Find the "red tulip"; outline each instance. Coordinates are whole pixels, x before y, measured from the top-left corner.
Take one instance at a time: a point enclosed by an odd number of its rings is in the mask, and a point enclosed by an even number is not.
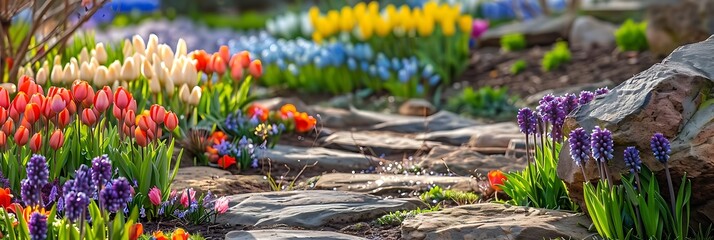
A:
[[[126,90],[122,87],[119,87],[114,95],[114,103],[118,108],[123,110],[127,108],[129,105],[132,99],[132,95]]]
[[[14,65],[14,60],[10,57],[6,57],[5,62],[6,60],[8,69],[12,69]]]
[[[31,149],[33,153],[37,153],[40,149],[42,144],[42,138],[40,133],[38,132],[33,135],[30,141],[30,149]]]
[[[151,118],[154,122],[158,124],[162,124],[164,121],[166,113],[166,111],[164,107],[160,105],[156,104],[155,104],[150,107],[150,114]]]
[[[136,128],[134,131],[135,136],[134,136],[138,145],[142,147],[146,147],[148,145],[149,141],[148,137],[147,136],[147,132],[143,130],[140,128]]]
[[[125,125],[130,126],[128,127],[134,126],[136,117],[134,111],[132,110],[128,110],[125,115],[124,122]]]
[[[222,76],[225,72],[227,67],[226,62],[221,56],[215,55],[214,54],[214,58],[212,62],[213,64],[213,70],[218,74]]]
[[[493,170],[488,173],[488,178],[491,186],[494,190],[499,191],[501,190],[500,186],[503,185],[506,180],[506,176],[499,170]]]
[[[27,121],[31,124],[34,124],[41,116],[40,106],[34,103],[31,103],[27,104],[24,112],[24,116]]]
[[[97,119],[97,117],[94,111],[90,109],[84,109],[82,113],[81,120],[84,124],[91,127],[92,126],[96,123]]]
[[[57,119],[56,125],[57,123],[58,127],[63,128],[70,124],[70,123],[72,119],[70,116],[69,110],[65,109],[64,109],[57,115]]]
[[[8,111],[3,108],[0,108],[0,122],[5,123],[3,122],[7,121],[8,117]]]
[[[122,119],[122,113],[126,113],[120,109],[115,105],[114,105],[112,109],[112,113],[115,118],[118,119]]]
[[[58,94],[59,90],[59,88],[54,86],[51,86],[48,90],[48,96],[53,96],[57,94]]]
[[[207,60],[205,68],[203,70],[207,75],[213,74],[214,70],[213,69],[213,62],[217,54],[213,54],[215,55],[208,55],[208,60]]]
[[[105,91],[98,91],[94,99],[94,108],[101,113],[105,112],[108,108],[111,103],[108,101],[110,101]]]
[[[4,132],[0,131],[0,148],[4,148],[6,146],[7,140],[7,136]]]
[[[14,125],[14,121],[13,119],[9,119],[3,124],[2,129],[2,133],[3,131],[6,135],[10,135],[13,133]]]
[[[139,128],[145,131],[147,131],[152,130],[156,128],[156,124],[149,116],[145,115],[142,115],[138,117],[138,121],[137,126],[138,124]]]
[[[231,66],[231,76],[234,81],[238,81],[242,80],[243,74],[243,68],[238,64]]]
[[[75,101],[70,101],[66,108],[71,114],[75,114],[77,111],[77,107],[75,103],[73,102]]]
[[[42,106],[44,102],[45,98],[46,99],[43,95],[39,93],[34,93],[30,98],[29,103],[34,103],[40,106]]]
[[[237,163],[235,158],[228,155],[225,155],[218,159],[218,165],[224,169],[226,169],[231,166]]]
[[[134,110],[132,111],[137,112],[137,104],[136,99],[132,99],[130,102],[129,106],[128,107],[129,110]]]
[[[24,146],[29,140],[29,135],[30,133],[28,129],[24,126],[19,126],[17,130],[15,132],[14,139],[15,143],[19,146]]]
[[[223,45],[219,47],[219,52],[218,52],[221,58],[226,61],[229,60],[230,56],[230,52],[228,46],[224,45]]]
[[[33,125],[28,122],[27,119],[22,119],[20,123],[21,126],[23,126],[28,129],[32,129],[33,127]]]
[[[54,95],[56,96],[52,97],[51,105],[51,109],[53,113],[58,113],[65,109],[66,105],[65,101],[64,101],[60,95]]]
[[[8,109],[10,105],[10,101],[9,94],[7,90],[1,87],[0,88],[0,107],[5,108],[3,109]]]
[[[250,63],[249,70],[250,74],[255,78],[259,78],[262,76],[263,72],[262,68],[262,64],[260,60],[255,60]]]
[[[61,130],[58,129],[54,131],[50,138],[49,144],[52,149],[56,151],[57,150],[61,147],[63,146],[64,140],[64,135]]]
[[[10,118],[16,121],[19,121],[20,115],[20,113],[16,110],[14,106],[11,106],[9,112],[9,114]]]
[[[193,59],[197,60],[196,65],[196,70],[199,71],[204,71],[205,73],[205,69],[210,59],[210,55],[209,55],[203,50],[199,50],[201,51],[196,51],[192,53]]]
[[[113,93],[112,89],[108,86],[104,86],[101,90],[102,92],[103,90],[108,98],[108,101],[110,105],[114,103],[113,100]]]
[[[137,240],[142,234],[143,236],[143,226],[141,223],[137,223],[133,225],[132,225],[129,230],[129,240]]]
[[[13,107],[17,110],[19,111],[23,111],[25,108],[25,107],[29,102],[29,96],[23,92],[19,92],[15,97],[12,102]]]
[[[33,79],[27,76],[24,76],[19,79],[18,84],[18,92],[24,92],[28,95],[32,95],[38,92],[38,87],[35,83]]]
[[[177,127],[178,125],[178,120],[177,115],[173,112],[168,112],[165,117],[164,122],[165,125],[168,130],[173,132]]]
[[[86,81],[84,81],[78,80],[80,81],[75,81],[72,87],[72,94],[74,98],[74,101],[80,103],[90,96],[90,92],[93,92],[93,90]]]
[[[84,100],[80,102],[82,107],[84,108],[88,108],[92,106],[95,97],[95,93],[94,90],[90,87],[88,92],[87,95]]]
[[[71,94],[68,90],[64,88],[60,88],[57,95],[59,95],[64,102],[66,106],[68,104],[72,101],[72,97]]]
[[[251,54],[247,51],[243,51],[239,53],[239,57],[237,61],[238,61],[243,68],[248,68],[251,62],[250,55]]]

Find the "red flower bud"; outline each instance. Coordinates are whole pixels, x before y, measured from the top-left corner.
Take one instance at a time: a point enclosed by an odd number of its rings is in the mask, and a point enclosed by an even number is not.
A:
[[[176,114],[172,112],[168,112],[165,117],[164,122],[165,125],[168,130],[173,132],[177,127],[178,125],[178,119]]]
[[[42,144],[42,138],[40,133],[38,132],[33,135],[29,143],[30,148],[33,153],[37,153],[40,149]]]
[[[28,129],[24,126],[19,126],[17,130],[16,129],[14,137],[15,143],[19,146],[24,146],[29,140],[29,135],[30,133]]]
[[[50,138],[49,144],[50,146],[53,150],[57,150],[61,147],[63,146],[64,140],[64,135],[62,131],[58,129],[54,131]]]

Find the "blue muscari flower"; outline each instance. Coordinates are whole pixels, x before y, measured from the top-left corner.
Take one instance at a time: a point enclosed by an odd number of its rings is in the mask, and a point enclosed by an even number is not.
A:
[[[639,154],[639,152],[635,147],[631,146],[625,149],[624,154],[624,160],[626,165],[629,169],[632,174],[637,173],[635,172],[640,172],[642,163]]]
[[[589,146],[590,142],[590,137],[583,128],[577,128],[570,133],[568,141],[569,143],[570,154],[575,163],[579,166],[583,166],[589,159],[591,147]]]
[[[651,139],[650,145],[656,160],[662,163],[666,163],[668,162],[671,151],[670,143],[668,139],[661,133],[655,133]]]
[[[603,162],[607,162],[613,158],[613,141],[611,132],[607,129],[601,129],[600,127],[596,126],[591,135],[591,146],[592,154],[596,161]]]
[[[430,64],[428,64],[423,68],[422,73],[422,78],[427,79],[429,79],[433,74],[433,66]]]
[[[284,60],[282,59],[277,59],[276,63],[278,67],[281,71],[284,71],[286,68],[286,64]]]
[[[422,94],[424,93],[424,87],[420,82],[418,85],[417,83],[416,90],[417,94],[421,95]]]
[[[48,228],[47,223],[47,218],[44,214],[37,212],[32,213],[28,222],[28,228],[31,240],[43,240],[47,238],[47,232]]]
[[[434,75],[429,78],[429,83],[431,86],[435,86],[439,84],[441,80],[440,76],[438,75]]]
[[[404,69],[402,69],[398,71],[398,77],[399,81],[403,83],[407,83],[409,80],[409,76],[408,72]]]
[[[348,69],[351,71],[355,71],[357,67],[357,65],[356,61],[352,58],[348,58],[347,63]]]
[[[361,61],[360,64],[360,69],[364,72],[368,72],[370,67],[369,63],[365,61]]]
[[[392,69],[396,70],[400,70],[402,66],[402,64],[401,64],[399,59],[397,58],[392,58],[391,62],[392,66]]]
[[[288,71],[290,71],[290,73],[296,76],[299,75],[299,71],[295,64],[292,64],[292,63],[288,65]]]
[[[145,208],[142,206],[140,209],[140,216],[141,218],[145,218],[146,217]]]
[[[57,208],[57,212],[62,213],[64,210],[64,198],[59,198],[59,199],[56,206]]]
[[[370,76],[377,76],[377,67],[374,65],[370,65],[369,68],[368,72]]]
[[[383,80],[389,80],[391,74],[387,68],[387,67],[380,66],[378,69],[379,77]]]
[[[377,61],[376,63],[378,67],[382,67],[388,69],[391,67],[389,61],[384,54],[380,53],[379,53],[377,57]]]

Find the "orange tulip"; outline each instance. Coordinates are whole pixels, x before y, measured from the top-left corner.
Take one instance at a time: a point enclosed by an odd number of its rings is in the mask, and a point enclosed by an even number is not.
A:
[[[156,104],[155,104],[150,107],[150,114],[151,118],[154,122],[158,124],[162,124],[163,123],[165,119],[166,111],[164,107],[160,105]]]
[[[233,64],[235,65],[231,65],[231,77],[234,81],[238,81],[242,80],[243,76],[243,67],[238,64]]]
[[[85,125],[92,127],[96,123],[97,119],[97,117],[94,111],[90,109],[84,109],[82,113],[81,120]]]
[[[6,132],[0,131],[0,148],[4,148],[6,146],[7,142],[7,135],[4,133]]]
[[[152,234],[155,239],[158,240],[168,240],[168,236],[167,238],[162,231],[157,231]]]
[[[18,92],[23,92],[27,94],[28,95],[32,95],[36,93],[38,93],[38,85],[36,84],[35,83],[33,79],[27,76],[24,76],[19,79],[18,84]]]
[[[39,104],[38,105],[40,106],[41,114],[47,118],[52,118],[57,113],[52,112],[51,106],[51,98],[43,98]],[[31,103],[32,103],[34,98],[35,97],[31,98]]]
[[[228,61],[229,60],[231,56],[230,57],[230,52],[228,46],[224,45],[220,46],[220,47],[218,52],[220,56],[224,61]]]
[[[75,114],[77,112],[77,108],[76,104],[72,101],[70,101],[68,105],[67,103],[67,108],[66,108],[71,114]]]
[[[283,117],[285,117],[291,114],[294,116],[295,113],[297,113],[297,111],[296,107],[292,104],[284,104],[280,109],[280,111]]]
[[[105,91],[98,91],[94,99],[94,108],[101,113],[105,111],[109,108],[110,102],[109,97],[107,96]]]
[[[255,78],[259,78],[261,77],[263,73],[262,64],[260,60],[254,60],[250,63],[249,67],[249,71],[251,75]]]
[[[133,99],[131,93],[130,93],[122,87],[119,87],[115,93],[114,96],[114,103],[118,108],[123,110],[127,108],[129,105],[132,99]]]
[[[146,131],[141,129],[142,128],[136,128],[134,131],[135,136],[134,136],[138,145],[142,147],[146,147],[148,144],[149,143],[149,139]]]
[[[252,117],[257,115],[258,118],[263,122],[267,120],[269,111],[268,110],[268,109],[262,106],[257,104],[253,104],[248,108],[247,113],[248,117],[252,118]]]
[[[237,60],[243,68],[248,68],[251,62],[250,55],[251,54],[247,51],[241,51],[239,54],[238,60]]]
[[[14,128],[14,121],[13,119],[9,119],[3,124],[2,128],[2,132],[3,132],[8,135],[11,135]]]
[[[501,190],[500,185],[503,185],[505,180],[507,179],[505,175],[499,170],[493,170],[488,173],[488,178],[491,186],[494,190],[499,191]]]
[[[41,113],[40,108],[37,104],[33,103],[29,103],[28,105],[27,103],[24,113],[24,119],[28,121],[30,124],[34,124],[41,117]]]
[[[180,228],[179,228],[175,230],[172,235],[172,240],[188,240],[188,239],[190,236],[184,229]]]
[[[21,125],[18,128],[15,132],[14,138],[15,142],[18,146],[24,146],[29,140],[30,135],[29,137],[30,132],[29,131],[26,127]]]
[[[52,149],[56,151],[57,150],[61,147],[63,146],[64,140],[64,136],[61,130],[58,129],[54,131],[50,138],[49,144]]]
[[[178,120],[177,115],[173,112],[168,112],[165,117],[164,122],[164,123],[166,127],[169,131],[173,131],[177,128],[178,124]]]
[[[70,118],[70,115],[69,110],[65,109],[64,109],[57,115],[56,124],[59,126],[57,127],[63,128],[67,126],[71,122],[72,118]]]
[[[132,110],[128,110],[125,115],[124,122],[124,124],[130,127],[135,125],[135,121],[136,117],[134,111]]]
[[[143,233],[143,226],[141,223],[137,223],[133,225],[132,225],[130,229],[129,239],[131,240],[135,240],[139,238]]]
[[[220,144],[221,141],[227,140],[228,136],[223,132],[221,131],[215,131],[209,138],[209,140],[213,140],[214,144]]]
[[[142,115],[137,118],[137,124],[139,127],[141,129],[145,131],[152,130],[156,128],[156,124],[149,116],[145,115]]]
[[[12,206],[12,197],[13,197],[12,193],[9,188],[0,188],[0,206],[4,209],[6,209]]]
[[[7,90],[1,87],[0,88],[0,107],[2,107],[4,109],[8,109],[10,105],[10,101],[9,94]]]
[[[12,102],[12,105],[16,110],[21,111],[25,109],[25,107],[29,102],[29,96],[23,92],[19,92],[15,97]]]
[[[226,60],[224,60],[221,56],[215,55],[212,61],[213,65],[213,70],[218,74],[221,76],[225,73],[227,67],[226,66]]]
[[[5,123],[3,122],[7,121],[8,117],[9,117],[8,115],[8,111],[3,108],[0,108],[0,123]]]
[[[30,141],[30,149],[31,149],[33,153],[37,153],[40,149],[42,144],[42,138],[40,133],[38,132],[33,135]]]
[[[210,59],[210,55],[206,53],[203,49],[199,51],[195,51],[192,53],[192,57],[196,60],[196,70],[199,71],[205,71],[205,69]]]
[[[214,55],[208,55],[208,60],[207,60],[205,68],[203,70],[205,73],[209,75],[214,73],[213,67],[214,63],[215,57],[217,54],[212,54]]]
[[[299,113],[295,114],[294,118],[295,122],[295,129],[296,131],[301,133],[310,131],[315,127],[316,123],[316,119],[313,118],[315,117],[310,116],[306,113],[302,112],[303,113]]]

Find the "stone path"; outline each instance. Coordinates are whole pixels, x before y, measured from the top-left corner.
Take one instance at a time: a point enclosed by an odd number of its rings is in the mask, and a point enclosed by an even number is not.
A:
[[[231,172],[212,167],[186,167],[180,168],[172,184],[172,189],[180,190],[190,188],[200,192],[209,191],[220,196],[225,195],[230,195],[244,193],[269,191],[269,184],[262,176],[256,175],[233,175]]]
[[[441,145],[441,143],[430,141],[422,141],[407,137],[385,132],[372,132],[360,131],[354,132],[340,131],[332,134],[320,140],[324,147],[328,148],[339,149],[355,152],[360,152],[364,150],[366,154],[371,155],[370,149],[378,156],[382,154],[390,155],[391,154],[412,154],[419,150],[427,150],[435,146]],[[362,150],[361,147],[367,147]]]
[[[403,210],[410,210],[426,206],[423,202],[415,198],[401,199],[384,199],[368,194],[341,191],[311,190],[307,191],[273,192],[241,194],[230,197],[230,207],[227,213],[218,216],[217,223],[234,225],[263,226],[284,225],[308,228],[314,228],[331,224],[342,224],[373,220],[380,216],[391,212]]]
[[[419,164],[424,168],[437,173],[446,173],[450,172],[457,175],[480,174],[487,174],[490,170],[512,171],[524,169],[526,165],[526,160],[522,158],[518,158],[508,157],[504,155],[485,155],[471,148],[465,147],[456,147],[445,146],[433,148],[426,156],[424,156]]]
[[[478,191],[478,181],[470,177],[457,177],[441,176],[419,175],[371,174],[330,173],[320,176],[316,182],[314,188],[316,189],[345,191],[369,193],[374,195],[407,196],[418,191],[424,191],[433,186],[464,191]]]
[[[315,240],[361,240],[366,238],[364,238],[333,232],[303,230],[288,230],[275,229],[271,230],[262,230],[240,231],[229,232],[226,236],[225,240],[258,240],[262,239],[267,240],[292,240],[296,239]]]
[[[274,168],[282,168],[285,164],[292,169],[301,169],[307,165],[315,165],[310,167],[310,171],[315,171],[322,172],[331,171],[346,172],[359,171],[367,169],[374,164],[370,162],[370,159],[362,154],[318,147],[307,148],[291,146],[278,145],[274,148],[267,151],[260,157],[263,159],[270,159]]]

